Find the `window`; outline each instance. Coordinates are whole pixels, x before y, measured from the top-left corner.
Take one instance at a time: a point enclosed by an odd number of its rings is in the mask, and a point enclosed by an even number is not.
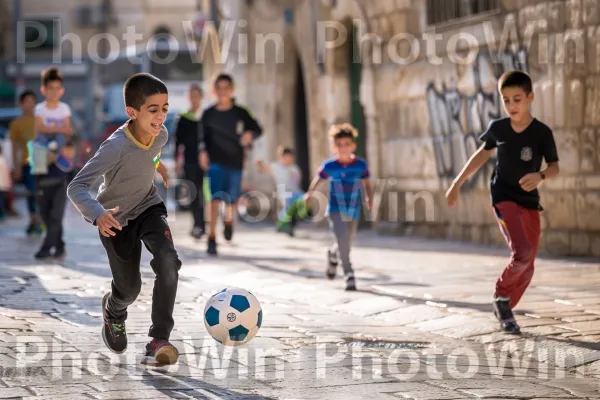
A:
[[[427,21],[428,25],[434,25],[453,21],[500,9],[500,0],[427,0]]]
[[[23,21],[24,33],[24,44],[27,43],[29,45],[28,50],[32,50],[36,49],[43,50],[52,50],[61,43],[59,38],[60,28],[60,19],[49,19],[26,19]]]

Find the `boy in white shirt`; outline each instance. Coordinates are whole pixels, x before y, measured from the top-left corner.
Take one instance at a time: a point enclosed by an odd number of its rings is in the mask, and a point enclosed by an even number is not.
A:
[[[59,70],[53,66],[42,72],[42,84],[41,91],[45,98],[43,102],[37,105],[34,110],[36,135],[35,144],[47,148],[48,152],[47,167],[46,173],[37,174],[38,202],[41,216],[47,230],[45,239],[40,250],[34,256],[39,259],[64,256],[65,250],[65,244],[63,240],[63,228],[62,224],[67,197],[66,192],[68,178],[71,168],[70,155],[66,154],[72,151],[73,145],[69,139],[72,135],[70,107],[59,100],[64,93],[63,78]],[[31,156],[34,162],[40,162],[44,157]],[[33,170],[39,170],[34,165]]]
[[[309,217],[309,210],[306,208],[303,200],[304,192],[301,188],[302,174],[299,167],[295,163],[295,153],[293,149],[286,147],[280,147],[277,152],[277,161],[265,166],[259,161],[258,166],[262,172],[268,172],[273,178],[277,187],[277,197],[279,202],[282,206],[278,219],[277,226],[277,231],[293,236],[296,224],[299,221]]]

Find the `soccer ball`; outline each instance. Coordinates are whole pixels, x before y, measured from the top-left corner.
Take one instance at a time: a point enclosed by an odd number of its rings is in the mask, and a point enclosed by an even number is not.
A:
[[[254,295],[244,289],[231,287],[222,290],[211,297],[207,303],[204,312],[204,322],[207,330],[212,337],[221,344],[228,346],[238,346],[246,343],[255,337],[262,324],[262,310],[260,304]]]

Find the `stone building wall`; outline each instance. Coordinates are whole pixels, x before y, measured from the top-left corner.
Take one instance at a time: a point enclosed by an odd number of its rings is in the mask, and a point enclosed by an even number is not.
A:
[[[487,187],[493,164],[493,159],[465,186],[457,209],[449,210],[444,204],[444,191],[477,147],[477,137],[485,128],[491,119],[503,116],[502,104],[496,89],[497,79],[505,70],[517,68],[528,71],[535,81],[533,114],[553,129],[561,161],[561,173],[559,177],[544,184],[541,192],[543,208],[542,221],[544,230],[541,247],[544,252],[567,255],[600,255],[600,176],[597,107],[600,98],[598,94],[598,15],[600,8],[597,2],[577,1],[504,1],[502,12],[478,21],[438,29],[443,38],[438,45],[438,55],[443,58],[441,66],[422,58],[405,67],[391,68],[384,64],[377,72],[378,90],[377,108],[380,114],[384,150],[382,177],[397,177],[397,189],[409,196],[400,195],[400,220],[398,224],[384,224],[380,226],[406,233],[412,233],[493,244],[504,244],[489,206]],[[451,36],[461,32],[479,38],[479,47],[475,61],[466,65],[454,63],[443,53]],[[518,38],[512,45],[500,50],[502,32],[509,32],[513,25]],[[422,198],[413,219],[410,207],[412,194],[413,198]],[[430,201],[435,216],[427,216],[422,206]],[[387,92],[383,88],[391,86],[395,89]]]
[[[247,11],[249,38],[255,38],[258,33],[274,33],[282,37],[283,60],[280,64],[270,54],[263,62],[249,61],[247,68],[247,102],[263,120],[266,132],[258,158],[271,159],[277,144],[293,144],[293,112],[297,94],[295,90],[297,58],[303,70],[307,100],[311,174],[329,153],[326,132],[331,123],[349,119],[347,66],[343,63],[350,48],[345,44],[325,52],[317,43],[315,21],[336,21],[341,25],[355,24],[362,35],[375,34],[381,38],[382,60],[373,57],[373,44],[366,43],[361,47],[363,64],[360,95],[368,132],[367,155],[381,200],[374,226],[379,231],[471,241],[505,246],[490,208],[488,186],[493,160],[466,184],[457,207],[451,210],[445,204],[444,194],[449,184],[478,146],[477,137],[492,119],[503,116],[502,104],[496,90],[497,78],[506,70],[516,68],[527,70],[535,80],[533,114],[553,129],[561,160],[561,176],[546,183],[541,189],[543,234],[540,251],[564,255],[600,255],[600,14],[600,5],[594,0],[545,1],[533,0],[502,0],[500,10],[464,20],[432,27],[426,24],[426,0],[393,0],[369,1],[351,0],[298,2],[293,11],[293,21],[286,22],[270,0],[257,0]],[[396,40],[399,34],[412,34],[419,40],[420,49],[409,63],[399,63],[399,58],[408,56],[412,48],[406,40]],[[435,46],[437,58],[429,56],[423,34],[441,34]],[[509,32],[512,26],[516,35],[510,46],[501,47],[503,32]],[[468,63],[457,63],[456,59],[465,57],[471,48],[477,56]],[[476,38],[475,42],[455,41],[459,32]],[[460,51],[447,53],[449,43]]]

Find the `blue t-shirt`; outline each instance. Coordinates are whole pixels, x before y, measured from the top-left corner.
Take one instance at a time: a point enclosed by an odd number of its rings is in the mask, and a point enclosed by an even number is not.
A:
[[[356,220],[360,219],[362,200],[362,180],[369,179],[370,175],[367,162],[363,159],[356,157],[349,163],[343,163],[335,159],[328,160],[323,163],[320,168],[318,174],[320,178],[329,180],[329,202],[327,210],[327,214],[336,213],[342,213]]]

